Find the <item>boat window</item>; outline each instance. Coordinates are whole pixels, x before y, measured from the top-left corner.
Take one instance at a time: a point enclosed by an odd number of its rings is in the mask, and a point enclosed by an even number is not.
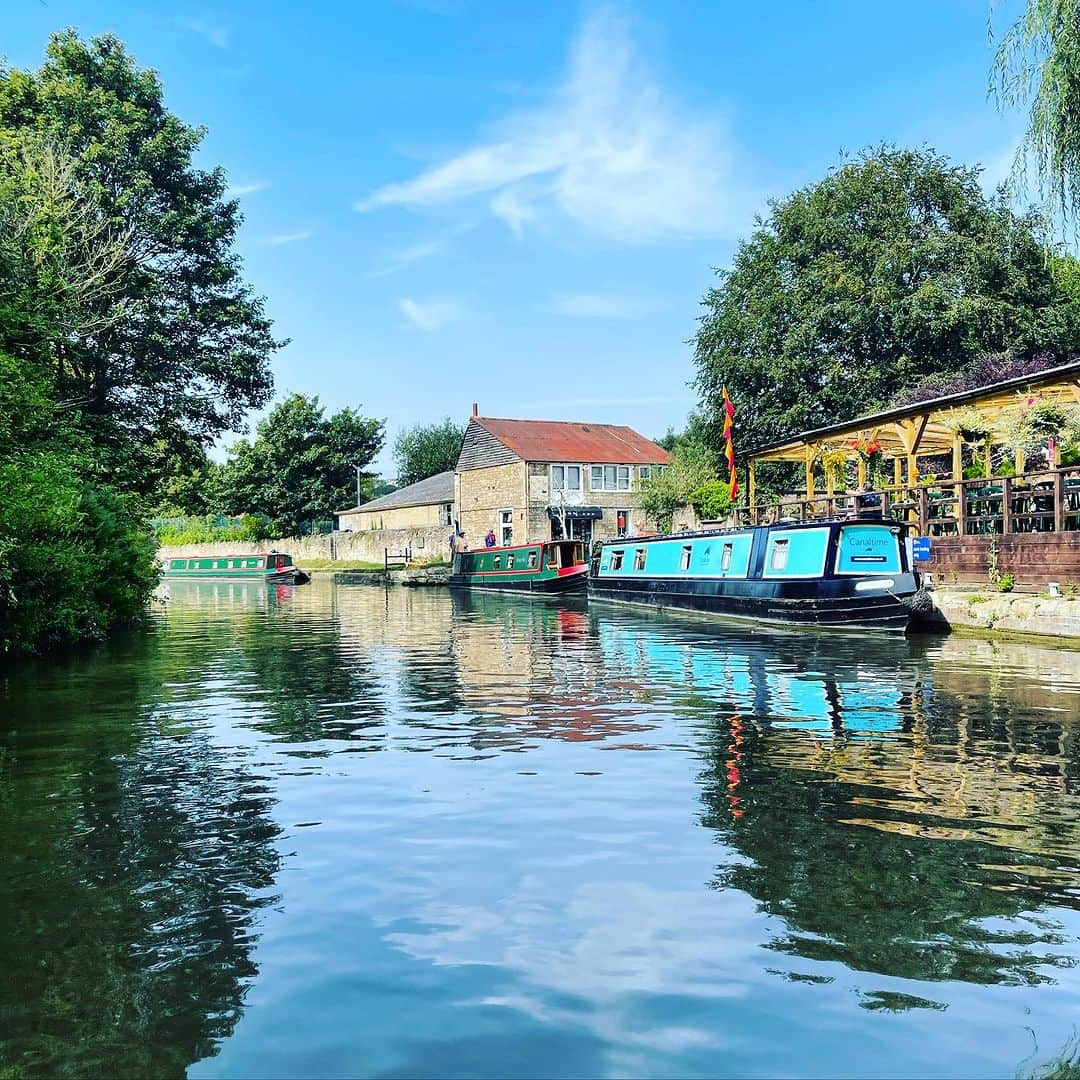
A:
[[[683,545],[682,550],[680,564],[680,569],[684,571],[689,569],[690,567],[692,555],[692,545]]]
[[[171,561],[171,569],[186,569],[186,560],[175,559]]]
[[[610,571],[619,571],[622,569],[624,560],[624,550],[617,550],[611,553]]]
[[[535,549],[528,552],[527,567],[529,569],[535,569],[538,562],[538,553]]]
[[[515,555],[510,553],[507,557],[507,569],[513,569],[515,564]]]
[[[733,543],[725,543],[722,548],[721,567],[721,571],[727,571],[731,568],[733,551]]]
[[[788,538],[774,540],[770,561],[770,570],[783,570],[786,568],[788,559],[789,539]]]
[[[493,564],[495,570],[501,569],[501,556],[495,556]]]
[[[647,556],[647,549],[643,548],[639,548],[635,550],[634,567],[634,571],[642,571],[645,569]]]

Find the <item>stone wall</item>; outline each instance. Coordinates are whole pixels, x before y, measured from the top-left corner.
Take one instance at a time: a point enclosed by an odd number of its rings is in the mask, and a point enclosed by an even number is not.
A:
[[[964,628],[1003,633],[1080,639],[1080,600],[1065,597],[1051,598],[1043,596],[936,589],[931,593],[935,610],[925,622],[925,629],[947,630],[953,628]]]
[[[449,550],[448,540],[450,529],[442,525],[424,528],[384,530],[331,534],[320,536],[271,540],[250,543],[228,542],[161,547],[158,554],[161,559],[189,557],[199,555],[214,556],[259,554],[272,548],[292,556],[296,565],[303,567],[305,561],[356,561],[383,564],[385,548],[397,553],[410,547],[415,561],[426,562],[448,559]]]
[[[447,503],[433,504],[402,507],[370,512],[359,510],[349,513],[338,514],[339,529],[351,531],[391,531],[432,528],[445,526],[449,536],[449,525],[445,520]]]
[[[525,513],[526,463],[520,462],[460,472],[456,477],[457,507],[461,529],[465,532],[465,541],[471,548],[482,547],[485,533],[492,528],[500,538],[499,509],[513,509],[513,542],[518,543],[546,537],[548,533],[538,536],[531,535]]]

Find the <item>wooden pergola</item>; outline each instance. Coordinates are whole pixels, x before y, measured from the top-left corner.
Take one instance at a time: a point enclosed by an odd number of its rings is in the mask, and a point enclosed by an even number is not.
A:
[[[999,429],[1032,399],[1066,405],[1080,405],[1080,360],[1034,374],[1017,377],[978,388],[864,416],[852,421],[814,429],[789,439],[756,449],[749,454],[748,494],[751,507],[756,507],[756,465],[765,462],[791,462],[805,465],[806,499],[815,499],[815,466],[826,453],[856,464],[859,487],[866,482],[866,461],[853,442],[864,447],[877,442],[884,459],[892,459],[893,485],[914,488],[918,483],[918,462],[920,458],[950,456],[952,475],[938,479],[958,482],[962,480],[964,439],[956,427],[959,411],[973,409],[992,432],[983,442],[988,466],[992,446],[1006,441]],[[825,468],[826,493],[830,500],[834,494],[832,470]],[[1016,451],[1016,473],[1024,472],[1022,452]]]

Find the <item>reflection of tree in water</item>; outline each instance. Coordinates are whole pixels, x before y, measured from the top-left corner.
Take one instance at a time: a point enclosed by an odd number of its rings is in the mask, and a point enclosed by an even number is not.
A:
[[[880,783],[843,782],[823,771],[774,765],[765,759],[770,742],[797,739],[793,733],[767,733],[736,721],[720,729],[707,748],[708,767],[702,775],[705,823],[747,860],[722,866],[714,884],[719,888],[737,888],[756,898],[764,910],[785,920],[787,931],[770,943],[774,949],[818,961],[837,961],[855,969],[914,979],[1018,984],[1053,980],[1046,969],[1071,963],[1056,925],[1027,915],[1042,902],[1075,906],[1064,881],[1045,880],[1039,871],[1048,862],[973,839],[933,839],[920,835],[893,810],[883,810],[873,805],[898,792],[883,792]],[[1012,919],[1019,922],[999,931],[990,928],[989,920]],[[944,818],[934,824],[946,828],[961,824]]]
[[[51,695],[49,714],[40,714],[41,695],[13,693],[3,704],[10,723],[0,741],[0,907],[5,925],[0,940],[0,1064],[5,1075],[182,1075],[188,1063],[210,1054],[237,1022],[246,987],[257,972],[251,959],[258,911],[276,898],[270,892],[279,863],[268,787],[196,732],[156,709],[163,685],[178,673],[176,652],[166,655],[151,638],[136,655],[109,658],[99,672],[73,669],[70,683]]]

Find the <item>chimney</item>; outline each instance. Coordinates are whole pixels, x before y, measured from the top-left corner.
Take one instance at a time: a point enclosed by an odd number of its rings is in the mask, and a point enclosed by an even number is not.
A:
[[[479,414],[478,409],[478,403],[474,402],[472,408],[472,417],[478,417]]]

